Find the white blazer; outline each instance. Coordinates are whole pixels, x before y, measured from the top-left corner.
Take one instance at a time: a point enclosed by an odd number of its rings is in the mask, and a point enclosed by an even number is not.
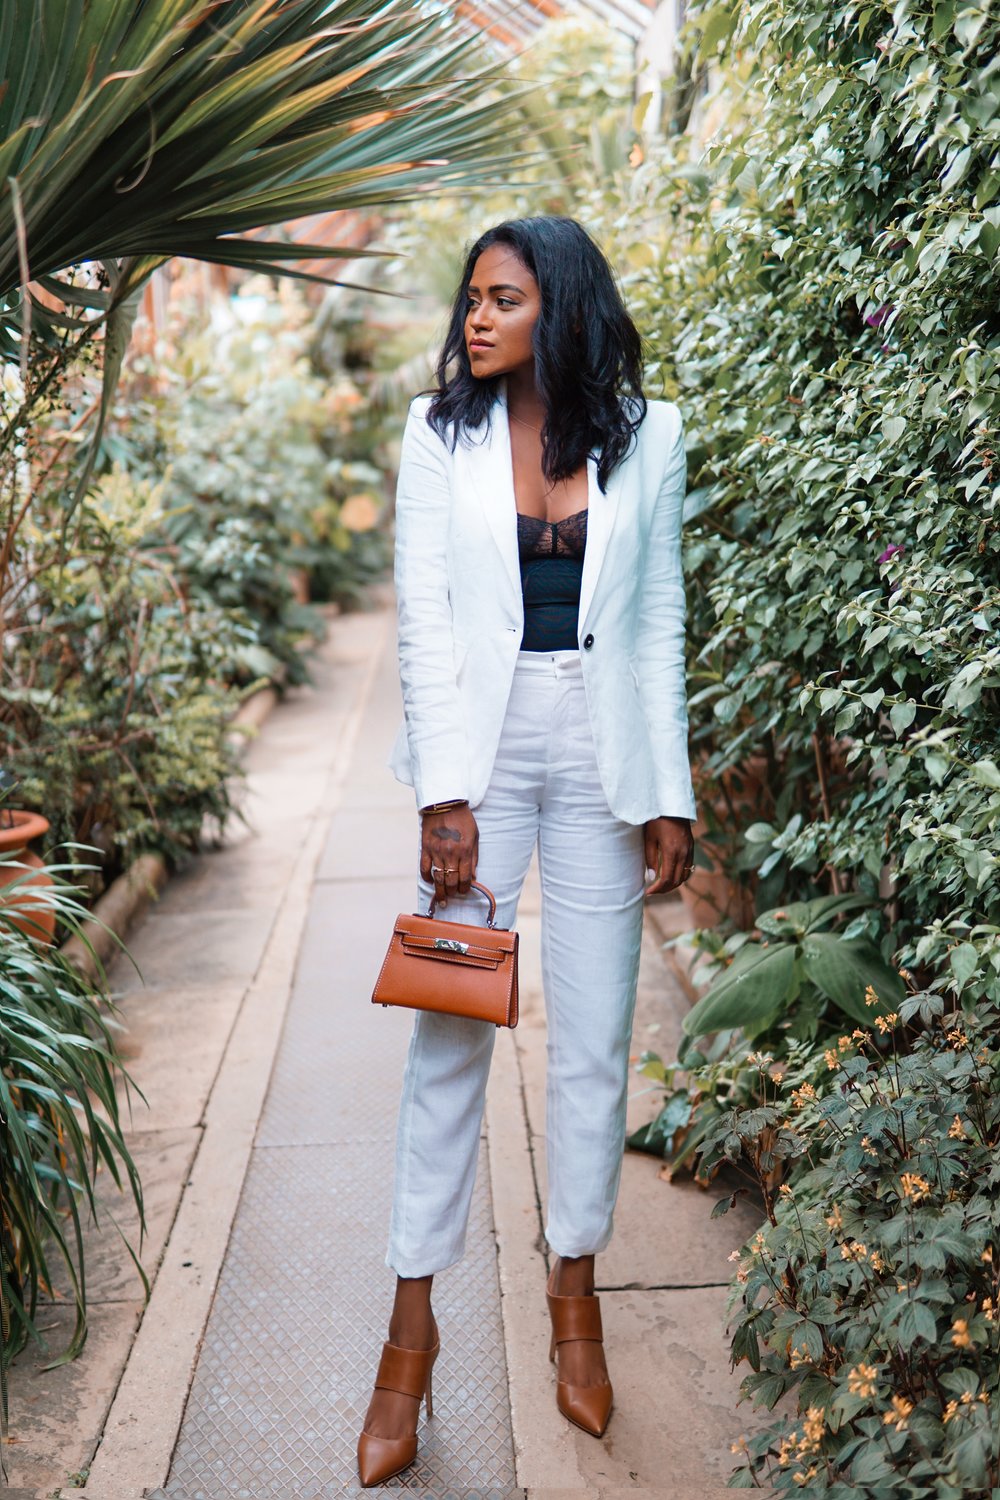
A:
[[[404,722],[389,759],[396,778],[415,787],[417,807],[464,797],[473,808],[483,799],[491,776],[524,626],[510,439],[505,397],[499,396],[490,423],[459,442],[454,453],[426,422],[427,396],[413,400],[404,434],[396,502],[396,581]],[[579,612],[578,635],[586,695],[602,785],[613,814],[635,825],[660,815],[696,816],[688,759],[684,643],[684,595],[679,539],[686,475],[682,420],[675,404],[651,401],[630,455],[613,471],[606,494],[600,493],[594,460],[588,461],[589,513]]]

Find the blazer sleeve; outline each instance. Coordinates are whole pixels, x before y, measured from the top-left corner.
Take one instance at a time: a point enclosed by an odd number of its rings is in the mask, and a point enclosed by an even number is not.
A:
[[[445,443],[426,422],[426,398],[412,404],[403,437],[396,498],[395,582],[397,600],[399,665],[409,757],[418,808],[469,795],[469,755],[455,667],[452,612],[448,581],[448,538],[451,510],[451,455]]]
[[[676,406],[668,406],[672,422],[668,432],[666,462],[655,504],[640,598],[637,649],[637,670],[640,698],[651,736],[660,815],[695,818],[696,810],[690,774],[685,672],[685,599],[681,551],[681,527],[686,481],[686,458],[682,419]]]

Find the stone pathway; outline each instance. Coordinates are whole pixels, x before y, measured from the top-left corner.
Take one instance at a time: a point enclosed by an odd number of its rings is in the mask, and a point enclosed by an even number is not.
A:
[[[392,627],[386,609],[338,620],[317,665],[316,684],[279,709],[249,754],[249,826],[174,882],[132,941],[146,984],[122,970],[119,979],[131,1064],[151,1106],[137,1112],[135,1135],[152,1206],[144,1263],[156,1282],[148,1308],[113,1232],[96,1237],[94,1331],[80,1362],[43,1376],[29,1359],[15,1366],[11,1484],[36,1497],[75,1494],[78,1500],[315,1500],[358,1490],[352,1460],[392,1296],[392,1275],[384,1266],[395,1117],[410,1018],[368,1003],[394,913],[413,905],[416,834],[411,792],[395,785],[384,763],[399,712]],[[598,1265],[617,1409],[601,1443],[568,1426],[555,1409],[544,1296],[544,1016],[539,979],[537,882],[532,875],[522,901],[522,1023],[497,1039],[467,1260],[435,1280],[435,1306],[442,1332],[433,1421],[422,1421],[420,1462],[385,1488],[464,1497],[669,1495],[679,1500],[720,1496],[732,1465],[729,1443],[750,1423],[735,1410],[738,1379],[729,1372],[723,1328],[728,1252],[756,1227],[751,1210],[712,1222],[707,1197],[689,1183],[667,1185],[652,1158],[627,1155],[614,1243]],[[687,1001],[660,953],[657,924],[647,922],[634,1045],[671,1053]],[[648,1120],[657,1103],[637,1079],[631,1123]]]

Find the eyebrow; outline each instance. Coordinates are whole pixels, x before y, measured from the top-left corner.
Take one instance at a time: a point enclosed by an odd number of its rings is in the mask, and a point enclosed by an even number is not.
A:
[[[490,293],[495,293],[501,291],[512,291],[524,295],[526,294],[524,289],[513,284],[493,284],[487,288]],[[475,285],[471,285],[467,288],[469,292],[478,292],[479,288]]]

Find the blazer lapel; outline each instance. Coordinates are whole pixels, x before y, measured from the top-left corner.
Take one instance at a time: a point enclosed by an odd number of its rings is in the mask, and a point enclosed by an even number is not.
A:
[[[607,492],[602,494],[597,479],[597,465],[594,459],[588,459],[588,501],[589,507],[586,548],[584,558],[578,619],[581,638],[594,597],[620,501],[622,488],[629,463],[628,459],[617,467],[610,478]]]
[[[519,597],[521,588],[517,536],[516,507],[514,494],[512,461],[506,399],[502,389],[492,410],[489,433],[473,443],[465,452],[472,481],[512,585]]]

